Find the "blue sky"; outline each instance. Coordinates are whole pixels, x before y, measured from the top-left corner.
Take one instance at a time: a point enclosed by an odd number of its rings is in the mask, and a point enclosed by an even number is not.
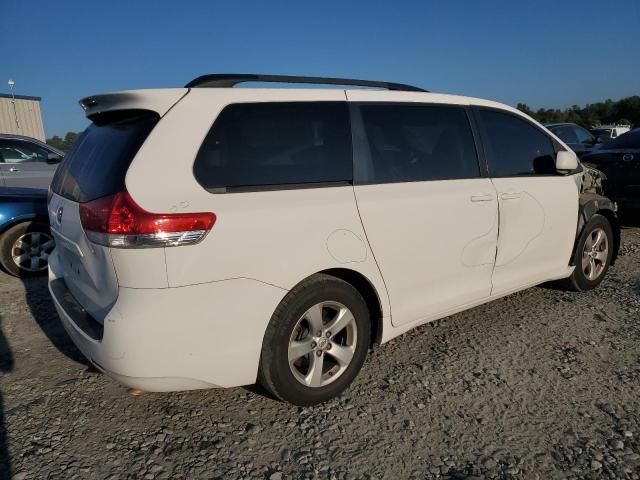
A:
[[[341,76],[412,83],[430,90],[490,98],[510,104],[524,102],[533,107],[563,107],[640,94],[640,1],[543,0],[353,1],[192,1],[168,2],[136,0],[95,2],[68,0],[52,1],[0,0],[3,21],[0,30],[0,92],[8,92],[7,79],[16,81],[15,94],[41,96],[46,136],[82,129],[86,124],[77,99],[95,93],[131,88],[181,86],[199,74],[219,72]]]

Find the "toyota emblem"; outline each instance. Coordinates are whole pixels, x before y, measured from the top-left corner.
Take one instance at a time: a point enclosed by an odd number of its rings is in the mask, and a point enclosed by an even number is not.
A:
[[[632,154],[624,154],[622,158],[623,158],[624,161],[629,162],[633,160],[634,159],[634,155]]]

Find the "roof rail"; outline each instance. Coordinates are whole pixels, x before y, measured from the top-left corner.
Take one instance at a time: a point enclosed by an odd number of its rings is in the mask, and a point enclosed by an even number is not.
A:
[[[240,83],[247,82],[294,83],[304,84],[337,85],[371,87],[400,91],[427,92],[429,91],[413,86],[404,84],[388,82],[363,80],[342,78],[318,77],[278,75],[246,74],[208,74],[196,78],[185,85],[185,88],[230,88]]]

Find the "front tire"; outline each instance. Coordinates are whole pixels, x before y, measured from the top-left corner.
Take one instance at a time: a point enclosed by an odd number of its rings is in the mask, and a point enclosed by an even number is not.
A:
[[[362,296],[350,283],[328,275],[315,275],[294,288],[284,299],[273,314],[265,334],[260,361],[259,382],[277,398],[302,407],[321,403],[338,395],[350,385],[363,365],[371,339],[371,323],[366,303]]]
[[[574,256],[574,262],[575,268],[571,276],[561,282],[562,287],[576,291],[586,291],[596,288],[604,279],[612,260],[614,249],[614,235],[611,225],[605,216],[595,214],[585,226],[578,240]]]

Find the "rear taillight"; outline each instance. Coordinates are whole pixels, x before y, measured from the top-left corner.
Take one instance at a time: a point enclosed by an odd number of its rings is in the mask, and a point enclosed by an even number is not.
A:
[[[145,210],[135,203],[127,191],[110,196],[101,198],[85,203],[80,204],[80,216],[82,225],[89,240],[98,244],[119,248],[164,247],[193,244],[201,241],[212,228],[216,220],[215,214],[210,212],[196,213],[152,213]]]

